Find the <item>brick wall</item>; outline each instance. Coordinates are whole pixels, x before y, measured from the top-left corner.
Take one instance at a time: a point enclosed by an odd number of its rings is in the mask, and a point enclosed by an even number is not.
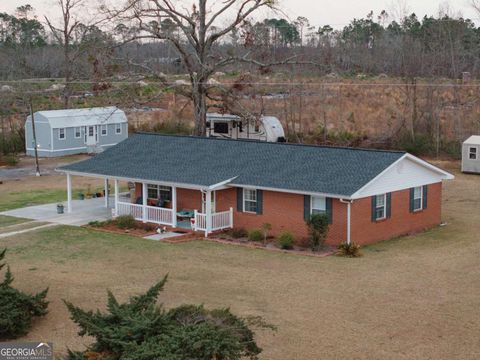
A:
[[[371,198],[366,198],[354,201],[352,206],[351,227],[351,232],[352,240],[360,244],[368,244],[384,240],[403,235],[419,232],[437,225],[441,223],[441,209],[442,187],[442,183],[437,183],[428,186],[428,202],[427,209],[414,213],[410,213],[409,198],[409,190],[398,191],[392,193],[391,218],[377,222],[371,222]]]
[[[357,243],[363,245],[393,238],[402,235],[418,232],[437,225],[441,222],[441,211],[442,183],[428,185],[428,209],[415,213],[409,213],[409,189],[392,193],[391,218],[377,222],[371,222],[371,197],[355,200],[352,205],[351,222],[351,239]],[[259,229],[263,223],[270,223],[272,227],[271,234],[275,236],[284,231],[288,231],[295,235],[297,241],[303,241],[308,235],[304,219],[304,195],[267,191],[263,192],[263,215],[238,212],[237,207],[236,188],[216,191],[216,211],[227,211],[231,206],[234,210],[234,228],[242,227],[248,230]],[[332,204],[332,217],[333,221],[326,242],[333,245],[346,241],[347,205],[334,198]],[[202,211],[201,191],[177,188],[177,209],[195,209]],[[136,189],[137,195],[141,196],[141,185],[137,184]]]
[[[286,193],[269,191],[263,191],[263,215],[240,212],[237,211],[236,189],[233,188],[217,192],[217,207],[227,210],[230,206],[234,208],[234,227],[240,228],[242,227],[248,230],[259,229],[263,223],[270,223],[272,226],[271,234],[275,236],[284,231],[290,232],[295,235],[297,241],[301,241],[309,235],[307,229],[304,219],[304,195]],[[340,243],[346,239],[346,205],[337,200],[333,200],[332,208],[333,214],[333,220],[327,240],[328,244],[336,244]]]

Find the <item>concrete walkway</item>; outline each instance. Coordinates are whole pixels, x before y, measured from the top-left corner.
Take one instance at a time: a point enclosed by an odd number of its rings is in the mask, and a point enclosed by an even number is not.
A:
[[[96,199],[78,200],[72,200],[72,213],[66,213],[67,210],[65,205],[65,214],[57,214],[57,203],[33,206],[2,212],[0,212],[0,215],[4,215],[29,219],[48,222],[55,224],[71,225],[78,226],[85,225],[92,221],[103,221],[111,218],[112,210],[104,207],[104,198],[94,198]]]
[[[26,228],[28,229],[14,231],[10,232],[2,233],[0,234],[0,238],[4,238],[8,237],[25,233],[32,231],[41,229],[54,226],[56,226],[58,225],[54,223],[50,223],[48,224],[40,225],[36,227]]]

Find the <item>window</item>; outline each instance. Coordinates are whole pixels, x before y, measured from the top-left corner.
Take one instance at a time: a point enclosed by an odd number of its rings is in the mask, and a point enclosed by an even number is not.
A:
[[[312,215],[317,214],[325,214],[326,212],[326,198],[324,197],[318,197],[312,196],[311,199],[311,213]]]
[[[122,132],[122,125],[121,123],[117,123],[115,129],[116,134],[121,134]]]
[[[215,206],[216,200],[216,191],[213,191],[211,195],[211,209],[212,213],[215,213],[216,211],[216,204]],[[206,213],[206,193],[202,192],[202,212],[205,213]]]
[[[386,198],[386,194],[382,194],[380,195],[376,195],[375,220],[382,220],[386,218],[386,206],[387,202]]]
[[[228,123],[214,123],[214,132],[220,134],[228,134],[229,132],[229,128]]]
[[[477,160],[478,158],[478,151],[477,147],[469,147],[469,159],[472,160]]]
[[[59,139],[61,140],[65,140],[66,138],[66,133],[65,128],[59,128]]]
[[[413,199],[413,211],[418,211],[423,209],[423,187],[416,187],[414,188]]]
[[[75,127],[74,131],[75,133],[75,137],[76,139],[81,138],[81,128],[79,127]]]
[[[248,212],[255,213],[257,212],[257,191],[254,189],[244,189],[243,192],[243,208],[244,212]]]
[[[101,125],[101,136],[107,136],[107,125]]]
[[[93,137],[94,135],[94,126],[89,126],[88,129],[88,135],[89,137]]]
[[[171,201],[171,194],[172,190],[171,187],[158,185],[151,184],[147,184],[147,198],[150,199],[156,199],[154,200],[160,199],[164,201],[169,200],[167,201]]]

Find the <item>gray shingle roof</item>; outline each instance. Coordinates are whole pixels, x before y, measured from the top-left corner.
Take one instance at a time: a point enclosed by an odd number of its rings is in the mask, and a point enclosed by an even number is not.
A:
[[[231,184],[256,187],[271,188],[309,193],[319,193],[343,196],[350,196],[406,153],[400,152],[317,146],[232,140],[142,133],[136,134],[93,158],[61,167],[60,170],[171,183],[178,183],[202,186],[210,186],[235,177]]]

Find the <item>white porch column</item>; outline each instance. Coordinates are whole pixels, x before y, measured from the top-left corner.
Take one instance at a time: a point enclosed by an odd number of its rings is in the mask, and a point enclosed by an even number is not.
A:
[[[177,188],[174,186],[172,186],[172,227],[175,228],[176,228],[177,224]]]
[[[114,181],[114,202],[115,216],[118,216],[118,210],[119,194],[119,190],[118,181],[116,178]]]
[[[105,198],[105,207],[108,208],[109,202],[108,198],[109,199],[108,182],[108,178],[105,178],[104,181]]]
[[[205,236],[206,238],[211,231],[212,225],[212,194],[211,190],[207,190],[205,194],[205,200],[206,202],[205,206],[206,220],[206,225]]]
[[[234,229],[233,228],[233,209],[231,206],[230,210],[229,219],[230,224],[230,228]]]
[[[347,204],[347,244],[350,244],[351,242],[351,202],[350,200]]]
[[[68,172],[67,175],[67,212],[70,213],[72,212],[72,187],[71,176]]]
[[[147,221],[147,207],[146,209],[147,203],[148,192],[147,189],[147,185],[146,183],[142,183],[142,206],[143,204],[142,211],[142,219],[143,223],[146,223]]]

